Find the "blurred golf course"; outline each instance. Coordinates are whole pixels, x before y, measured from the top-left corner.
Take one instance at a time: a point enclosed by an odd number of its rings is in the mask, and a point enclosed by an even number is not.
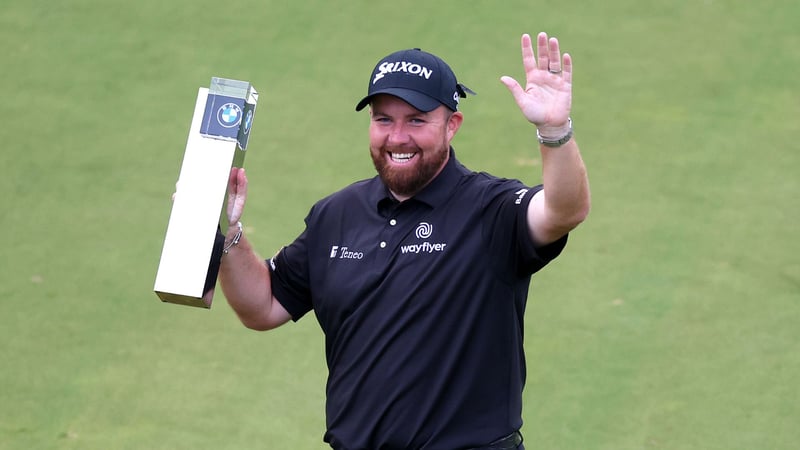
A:
[[[524,121],[499,76],[522,78],[519,35],[547,30],[574,59],[573,122],[591,180],[594,207],[587,221],[573,233],[563,255],[534,278],[525,319],[528,372],[524,410],[526,449],[790,450],[800,448],[800,30],[800,2],[785,0],[750,2],[729,0],[504,2],[212,1],[32,0],[0,4],[0,83],[4,105],[0,112],[0,180],[3,239],[0,308],[0,449],[323,449],[325,368],[323,336],[312,315],[266,334],[242,328],[219,289],[210,310],[160,303],[152,289],[198,87],[207,87],[212,76],[249,80],[261,94],[246,162],[251,187],[243,220],[248,237],[266,258],[300,234],[308,207],[326,194],[374,173],[367,146],[367,112],[354,112],[376,60],[397,49],[419,47],[445,58],[463,83],[479,94],[460,103],[466,119],[453,144],[460,159],[470,168],[538,184],[541,170],[534,128]]]

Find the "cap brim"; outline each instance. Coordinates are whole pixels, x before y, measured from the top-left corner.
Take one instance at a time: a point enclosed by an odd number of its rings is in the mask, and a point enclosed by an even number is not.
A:
[[[414,90],[402,88],[388,88],[376,91],[365,97],[357,104],[356,111],[360,111],[371,102],[372,98],[380,94],[385,94],[397,97],[405,101],[418,110],[424,112],[429,112],[444,104],[440,101]]]

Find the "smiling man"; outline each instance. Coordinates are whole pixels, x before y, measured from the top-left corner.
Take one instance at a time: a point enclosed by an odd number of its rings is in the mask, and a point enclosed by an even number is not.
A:
[[[443,168],[449,156],[449,145],[464,119],[460,112],[456,112],[459,98],[471,91],[457,82],[455,76],[446,63],[434,55],[417,49],[398,51],[386,57],[375,68],[368,94],[356,107],[357,112],[370,103],[370,149],[373,162],[380,177],[398,200],[406,200],[430,182]]]
[[[443,106],[428,112],[422,112],[400,98],[387,94],[380,94],[372,97],[370,133],[370,150],[374,165],[380,177],[397,200],[404,201],[418,192],[439,174],[448,159],[449,153],[449,144],[462,122],[462,113],[453,113]]]
[[[523,318],[531,276],[560,254],[570,231],[585,219],[590,205],[588,181],[569,117],[572,97],[572,60],[568,54],[561,55],[557,39],[538,34],[536,57],[530,36],[522,36],[522,57],[526,75],[525,88],[509,77],[501,77],[526,119],[535,125],[542,159],[542,184],[534,186],[466,169],[456,158],[451,142],[464,120],[457,103],[470,92],[441,58],[418,49],[401,50],[381,59],[371,73],[367,95],[357,104],[356,111],[370,106],[369,151],[378,175],[355,183],[315,203],[298,238],[265,262],[256,254],[245,237],[231,234],[220,272],[222,288],[232,308],[247,327],[266,331],[313,312],[324,333],[328,368],[325,441],[336,449],[522,449],[522,392],[526,376],[523,343]],[[242,169],[233,169],[229,185],[229,220],[235,224],[242,215],[248,181]]]

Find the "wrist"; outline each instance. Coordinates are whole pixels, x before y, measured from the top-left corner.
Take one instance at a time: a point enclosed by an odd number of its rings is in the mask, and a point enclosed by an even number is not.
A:
[[[229,224],[228,231],[223,249],[223,253],[227,254],[232,247],[238,245],[243,233],[243,227],[240,221],[235,224]],[[232,231],[233,235],[231,236]]]
[[[537,126],[537,137],[540,144],[549,147],[560,147],[571,139],[573,135],[572,121],[569,117],[567,121],[563,125],[551,126]]]

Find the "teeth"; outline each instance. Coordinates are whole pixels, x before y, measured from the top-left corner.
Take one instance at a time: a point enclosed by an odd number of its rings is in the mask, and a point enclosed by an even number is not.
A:
[[[415,153],[390,153],[392,160],[399,162],[405,162],[411,159],[415,154]]]

